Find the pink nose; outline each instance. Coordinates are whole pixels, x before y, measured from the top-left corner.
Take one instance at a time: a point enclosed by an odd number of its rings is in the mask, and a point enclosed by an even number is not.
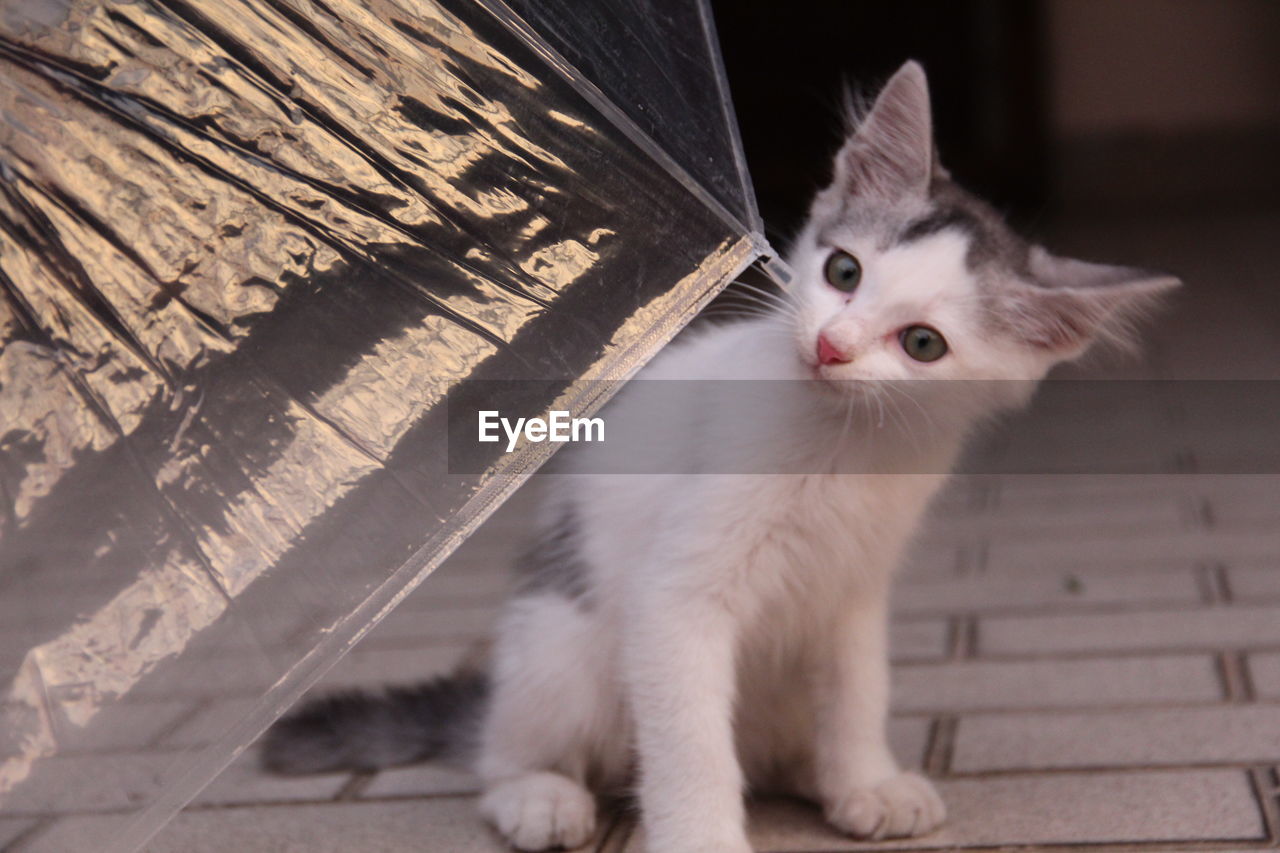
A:
[[[820,333],[817,339],[817,355],[819,363],[823,365],[842,363],[846,363],[851,360],[847,355],[830,342],[824,333]]]

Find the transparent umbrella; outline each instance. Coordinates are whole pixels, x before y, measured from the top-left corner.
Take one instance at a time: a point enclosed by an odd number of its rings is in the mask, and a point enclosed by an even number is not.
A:
[[[0,4],[0,753],[0,846],[21,834],[23,850],[135,850],[419,582],[551,452],[535,443],[459,474],[448,469],[449,399],[464,379],[537,379],[493,384],[493,408],[594,410],[604,389],[634,371],[725,283],[768,249],[744,168],[707,7],[696,0],[522,0],[510,8],[492,0],[135,0],[11,0]],[[165,747],[167,733],[199,714],[207,733],[200,748]]]

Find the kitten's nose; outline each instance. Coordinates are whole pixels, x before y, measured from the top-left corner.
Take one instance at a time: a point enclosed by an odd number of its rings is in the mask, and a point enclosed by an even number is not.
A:
[[[825,333],[819,333],[817,340],[817,355],[819,363],[823,365],[846,363],[850,361],[850,357],[832,343],[828,338]]]

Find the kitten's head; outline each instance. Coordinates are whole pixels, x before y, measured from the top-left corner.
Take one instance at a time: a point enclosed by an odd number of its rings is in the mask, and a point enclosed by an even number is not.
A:
[[[1088,263],[1055,256],[1015,235],[991,207],[957,186],[936,159],[926,78],[918,63],[908,62],[891,78],[836,155],[833,184],[816,195],[808,222],[791,252],[794,299],[799,307],[796,335],[801,357],[816,376],[841,387],[843,380],[886,382],[923,379],[1038,380],[1056,363],[1079,357],[1097,340],[1127,341],[1134,321],[1179,282],[1175,278],[1134,269]],[[1006,384],[1029,389],[1031,381]]]

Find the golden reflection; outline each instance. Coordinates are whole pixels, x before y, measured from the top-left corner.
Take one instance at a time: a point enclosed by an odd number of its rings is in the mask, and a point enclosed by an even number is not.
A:
[[[105,591],[81,610],[42,613],[19,633],[0,633],[21,662],[0,694],[0,802],[58,752],[68,731],[82,730],[199,639],[226,640],[254,588],[373,478],[458,382],[503,356],[525,369],[618,376],[672,333],[688,308],[741,267],[753,250],[600,117],[479,6],[387,0],[261,3],[200,0],[183,4],[35,0],[0,7],[0,270],[0,598],[18,602],[32,574]],[[337,614],[353,611],[398,565],[329,567],[332,601],[281,654],[295,664]],[[566,341],[544,322],[569,292],[590,297]],[[424,506],[399,561],[442,526]],[[293,674],[247,672],[239,689],[260,693]],[[479,487],[468,480],[437,499],[444,518]],[[605,290],[620,269],[630,289]]]

